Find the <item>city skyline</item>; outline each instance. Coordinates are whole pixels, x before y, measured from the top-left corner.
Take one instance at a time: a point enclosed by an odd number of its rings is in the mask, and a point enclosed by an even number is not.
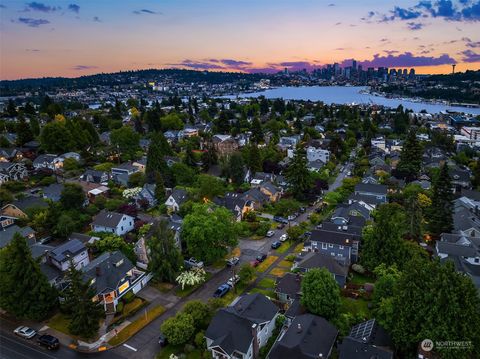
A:
[[[480,69],[480,39],[477,34],[480,17],[480,1],[465,0],[453,1],[385,1],[380,4],[374,1],[321,1],[303,0],[294,2],[278,0],[228,2],[213,0],[199,2],[187,1],[157,1],[151,0],[115,2],[106,0],[94,5],[84,0],[23,2],[2,0],[0,4],[0,79],[12,79],[51,76],[74,77],[96,73],[151,68],[179,68],[216,71],[277,72],[286,68],[290,71],[305,69],[310,70],[336,63],[343,67],[350,65],[353,58],[364,67],[415,68],[417,74],[436,73],[450,73],[454,63],[457,71]]]

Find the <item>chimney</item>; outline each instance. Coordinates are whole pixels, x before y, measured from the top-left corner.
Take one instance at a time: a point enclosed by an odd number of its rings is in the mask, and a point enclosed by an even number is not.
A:
[[[96,276],[101,276],[101,267],[97,266],[96,269]]]
[[[298,323],[297,328],[297,333],[301,333],[302,331],[302,327],[300,323]]]
[[[259,348],[258,329],[258,325],[255,323],[253,323],[251,329],[252,329],[253,347],[253,359],[257,359],[259,356]]]

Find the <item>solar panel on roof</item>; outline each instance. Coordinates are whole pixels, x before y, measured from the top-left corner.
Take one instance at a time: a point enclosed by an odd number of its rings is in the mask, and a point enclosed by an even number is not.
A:
[[[365,322],[358,324],[353,327],[352,328],[350,335],[350,337],[360,340],[366,339],[370,338],[373,329],[375,325],[375,319],[372,319]]]

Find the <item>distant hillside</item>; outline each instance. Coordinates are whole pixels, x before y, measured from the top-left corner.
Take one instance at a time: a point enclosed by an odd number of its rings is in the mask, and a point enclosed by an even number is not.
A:
[[[171,78],[179,82],[192,82],[212,84],[219,84],[227,82],[242,81],[256,81],[265,76],[252,74],[225,72],[214,72],[174,69],[148,69],[146,70],[128,71],[112,73],[104,73],[86,76],[82,76],[77,78],[53,77],[31,79],[9,80],[0,81],[0,96],[6,96],[13,95],[21,92],[40,91],[51,91],[57,88],[74,89],[79,89],[98,86],[107,86],[131,84],[134,80],[153,80],[163,78]]]

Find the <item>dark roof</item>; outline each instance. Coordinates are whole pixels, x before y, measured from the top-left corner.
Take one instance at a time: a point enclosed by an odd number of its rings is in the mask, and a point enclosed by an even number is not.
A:
[[[289,358],[302,359],[313,358],[317,359],[321,356],[327,359],[335,343],[338,334],[338,330],[324,318],[310,314],[305,314],[296,317],[284,335],[276,342],[268,356],[271,359],[280,359]]]
[[[448,254],[446,255],[453,256],[470,257],[475,257],[478,251],[472,246],[446,242],[442,241],[437,241],[436,246],[439,253]]]
[[[49,199],[53,200],[57,200],[59,199],[64,188],[64,184],[54,183],[43,189],[43,195]]]
[[[186,202],[188,198],[188,194],[185,190],[181,189],[175,188],[171,194],[171,195],[177,204],[180,205],[185,202]]]
[[[68,239],[71,240],[78,240],[83,243],[85,244],[100,239],[99,237],[96,237],[80,233],[71,233]]]
[[[24,212],[29,208],[40,207],[44,208],[49,206],[48,205],[42,198],[32,196],[28,196],[17,200],[11,203]]]
[[[360,342],[349,337],[346,337],[339,346],[338,350],[339,352],[339,359],[353,359],[351,358],[360,359],[393,359],[393,351],[387,348],[379,347]]]
[[[41,263],[40,265],[40,269],[43,274],[47,277],[48,281],[50,281],[62,276],[63,273],[57,268],[47,263]]]
[[[364,225],[365,221],[363,217],[354,216],[350,216],[348,224],[344,225],[335,224],[335,223],[329,221],[325,221],[321,223],[321,228],[324,230],[336,232],[345,233],[358,236],[362,235],[363,224],[362,226],[355,225],[351,225],[350,222],[355,218],[359,218],[363,220]]]
[[[478,191],[470,190],[462,188],[461,193],[461,195],[466,197],[472,200],[476,201],[480,201],[480,192]]]
[[[124,215],[125,214],[103,210],[95,216],[93,221],[92,224],[109,228],[116,228],[117,226],[120,222]]]
[[[381,199],[376,198],[378,197],[373,196],[365,195],[357,193],[358,194],[353,193],[355,194],[350,195],[348,199],[348,200],[353,202],[362,201],[368,204],[374,205],[378,205],[383,203],[385,202]]]
[[[78,254],[86,250],[85,246],[82,242],[77,239],[67,241],[50,252],[51,257],[58,262],[62,262],[68,260],[68,256],[73,257]]]
[[[205,333],[205,336],[214,342],[209,347],[218,346],[227,353],[231,354],[236,350],[246,354],[253,340],[252,331],[252,325],[264,323],[273,320],[279,309],[267,298],[263,294],[256,293],[254,294],[248,294],[241,297],[230,306],[219,310],[215,315]]]
[[[335,232],[323,230],[313,230],[310,239],[311,241],[329,243],[347,246],[352,246],[352,243],[355,239],[357,242],[360,238],[358,236],[347,233]]]
[[[355,192],[366,192],[384,195],[386,195],[388,187],[385,185],[360,183],[355,186]]]
[[[318,252],[309,252],[301,257],[300,256],[301,260],[297,264],[298,268],[310,269],[315,268],[323,268],[327,269],[331,273],[340,276],[346,277],[348,274],[348,267],[340,264],[334,257]]]
[[[39,243],[35,243],[30,246],[30,250],[33,258],[36,259],[46,254],[46,252],[48,252],[55,248],[54,247],[49,245]]]
[[[118,251],[106,252],[91,262],[86,266],[82,268],[83,275],[85,280],[88,281],[95,279],[93,285],[96,289],[96,293],[105,293],[116,289],[118,285],[122,282],[126,275],[134,266],[130,261],[122,252]]]
[[[301,275],[292,273],[287,273],[282,277],[276,279],[275,292],[282,293],[290,295],[292,297],[298,297],[301,290],[301,282],[302,278]]]
[[[15,234],[15,233],[19,233],[24,237],[26,237],[31,234],[36,232],[32,229],[33,228],[27,227],[20,228],[20,227],[16,225],[12,225],[8,227],[7,227],[2,230],[0,230],[0,248],[2,248],[8,245],[12,240]],[[34,244],[33,240],[30,244]]]
[[[370,320],[354,325],[351,329],[349,336],[350,338],[370,344],[378,346],[391,346],[391,339],[387,332],[381,327],[375,319],[370,319]]]

